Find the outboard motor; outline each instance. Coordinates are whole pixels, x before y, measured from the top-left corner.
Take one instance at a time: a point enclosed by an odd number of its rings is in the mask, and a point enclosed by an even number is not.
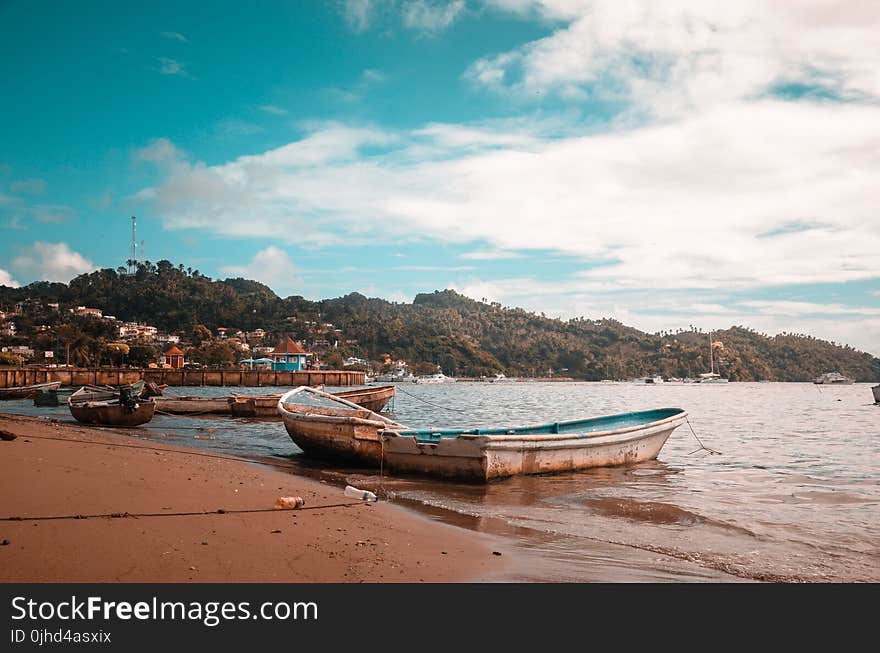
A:
[[[132,390],[130,386],[120,387],[119,403],[127,408],[128,412],[134,412],[138,407],[137,397],[132,394]]]

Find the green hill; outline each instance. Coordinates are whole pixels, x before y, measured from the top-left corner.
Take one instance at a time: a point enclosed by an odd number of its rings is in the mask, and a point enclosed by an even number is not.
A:
[[[21,288],[0,287],[0,308],[7,310],[26,302],[16,319],[17,334],[7,342],[49,347],[58,333],[94,329],[93,339],[112,340],[112,330],[88,320],[72,318],[66,308],[81,306],[97,307],[121,320],[145,322],[187,338],[199,324],[213,331],[219,326],[246,331],[261,328],[269,333],[269,342],[286,333],[311,345],[325,340],[336,345],[324,360],[338,362],[350,355],[377,361],[386,353],[426,367],[439,364],[446,373],[461,376],[492,375],[500,371],[509,376],[566,376],[587,380],[622,379],[645,375],[694,376],[709,369],[709,335],[695,330],[658,334],[645,333],[612,319],[552,319],[516,308],[475,301],[450,290],[419,294],[410,305],[356,294],[313,302],[297,296],[279,298],[265,285],[246,279],[213,280],[194,270],[162,261],[142,264],[133,276],[120,269],[105,269],[77,277],[68,284],[40,282]],[[837,370],[859,381],[880,380],[880,360],[867,353],[805,335],[764,335],[739,325],[712,334],[723,346],[715,350],[722,374],[734,381],[807,381],[824,372]],[[61,312],[47,310],[47,303],[60,303]]]

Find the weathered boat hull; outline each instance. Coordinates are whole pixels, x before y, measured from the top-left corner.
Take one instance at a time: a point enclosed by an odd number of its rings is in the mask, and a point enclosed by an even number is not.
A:
[[[213,398],[192,396],[183,396],[177,397],[167,396],[153,397],[157,412],[164,413],[188,415],[213,414],[231,414],[230,406],[232,399],[228,397]]]
[[[147,423],[154,417],[155,404],[151,401],[139,402],[136,409],[132,411],[126,406],[118,403],[102,402],[69,403],[69,409],[73,417],[78,421],[85,424],[128,428],[138,426]]]
[[[382,444],[379,433],[387,426],[384,422],[368,418],[375,414],[364,409],[343,411],[336,415],[309,414],[299,413],[294,416],[288,413],[281,414],[286,430],[296,445],[306,453],[317,457],[336,458],[367,465],[379,466],[382,459]],[[296,406],[287,406],[292,410],[297,410]]]
[[[545,474],[635,463],[655,459],[673,431],[686,421],[687,413],[683,409],[670,408],[508,429],[492,429],[411,431],[373,412],[331,407],[319,407],[286,402],[297,390],[283,397],[278,406],[288,434],[304,452],[325,457],[337,457],[376,467],[381,464],[392,473],[418,474],[483,482],[516,475]]]
[[[879,385],[872,387],[872,391],[875,403],[876,403],[880,404],[880,385]]]
[[[0,400],[9,400],[33,398],[38,391],[44,389],[57,389],[63,384],[60,382],[54,382],[24,386],[5,388],[0,389]]]
[[[419,474],[483,482],[518,475],[547,474],[637,463],[655,459],[674,429],[685,421],[681,419],[671,423],[621,434],[561,436],[459,436],[455,438],[445,438],[436,443],[421,443],[414,437],[395,437],[386,439],[384,446],[385,463],[391,472]]]

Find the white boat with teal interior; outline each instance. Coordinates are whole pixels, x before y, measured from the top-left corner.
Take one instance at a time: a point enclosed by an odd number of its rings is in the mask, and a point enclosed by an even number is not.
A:
[[[381,464],[390,472],[419,474],[484,482],[516,475],[561,472],[641,462],[656,458],[672,431],[685,422],[687,414],[682,408],[666,408],[517,427],[457,429],[412,429],[332,395],[307,387],[299,387],[281,396],[278,408],[290,437],[306,452],[328,457],[339,457],[377,467]]]

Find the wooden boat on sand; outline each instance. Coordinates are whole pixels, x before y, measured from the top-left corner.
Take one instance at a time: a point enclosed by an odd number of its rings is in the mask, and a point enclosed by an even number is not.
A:
[[[44,389],[57,389],[63,384],[59,381],[25,386],[20,386],[4,388],[0,388],[0,400],[8,400],[33,398],[37,391]]]
[[[514,475],[551,473],[640,462],[656,458],[672,431],[686,421],[687,412],[679,408],[665,408],[522,427],[478,429],[438,429],[414,430],[339,397],[307,387],[301,387],[284,394],[279,401],[278,408],[288,434],[299,447],[309,454],[342,458],[377,467],[381,463],[391,472],[412,473],[485,482]]]
[[[152,399],[142,399],[128,387],[120,388],[116,396],[110,398],[98,399],[93,398],[98,394],[94,389],[84,387],[72,394],[68,400],[68,407],[73,417],[83,424],[120,427],[133,427],[141,425],[150,421],[154,415],[155,405]]]
[[[172,396],[171,396],[160,396],[152,398],[156,406],[156,410],[162,413],[189,415],[216,414],[231,414],[230,405],[234,398],[227,397]]]
[[[278,403],[282,394],[254,396],[238,395],[233,397],[229,404],[232,415],[236,417],[279,419]],[[377,413],[382,410],[396,393],[395,385],[389,385],[329,393],[334,396],[345,399],[363,408]]]

